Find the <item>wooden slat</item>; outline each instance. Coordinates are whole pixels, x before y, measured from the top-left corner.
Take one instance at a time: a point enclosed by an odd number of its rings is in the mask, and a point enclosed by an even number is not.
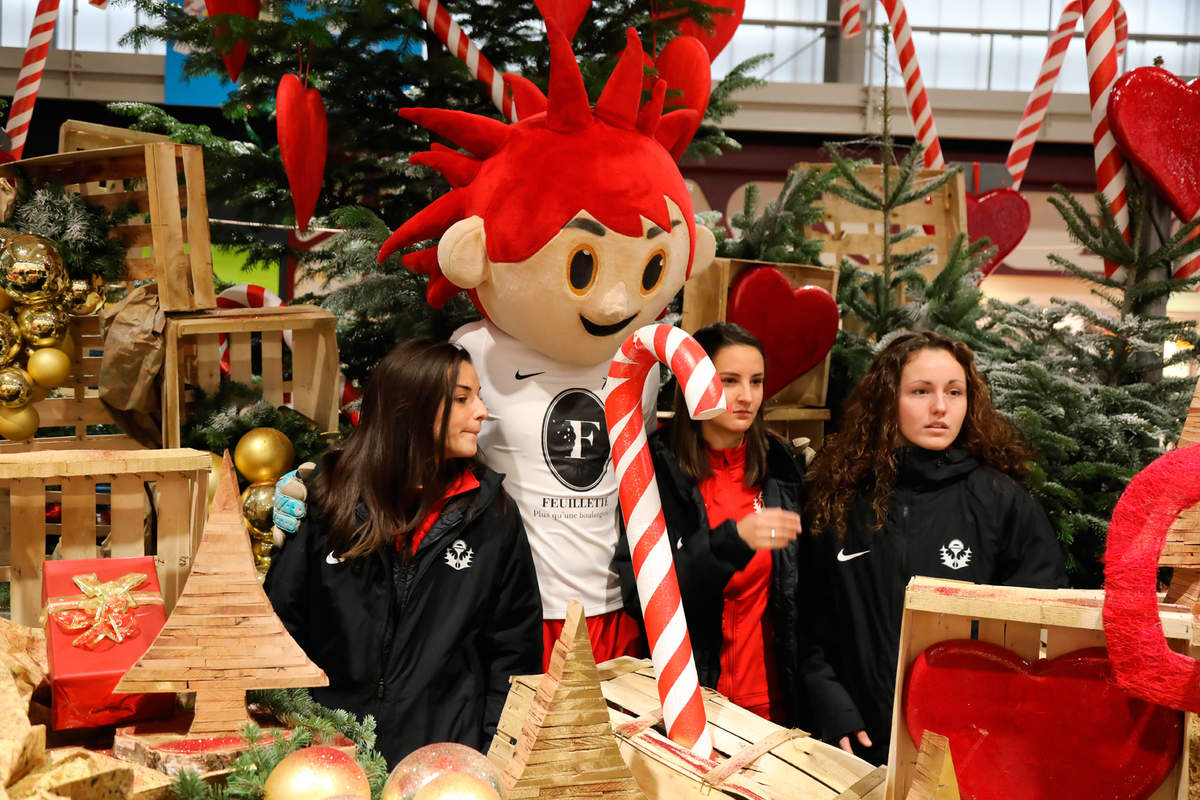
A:
[[[260,337],[261,345],[261,364],[262,382],[261,386],[264,400],[273,406],[277,407],[283,405],[283,368],[282,351],[283,345],[282,334],[278,332],[263,332]],[[297,360],[293,363],[306,370],[310,368],[307,363]]]
[[[11,620],[27,626],[36,626],[41,607],[40,597],[42,568],[45,544],[45,509],[44,486],[40,480],[18,479],[9,483],[12,527],[11,586]]]
[[[111,530],[109,545],[112,557],[127,557],[143,555],[145,551],[145,537],[144,530],[146,501],[145,484],[138,475],[117,475],[111,479],[110,498],[110,520]]]
[[[229,374],[232,380],[246,384],[250,384],[253,378],[251,336],[250,332],[233,332],[228,335],[227,339],[230,370]],[[301,363],[314,363],[310,361]]]
[[[205,176],[202,151],[198,148],[187,148],[182,151],[182,164],[187,190],[185,233],[190,244],[188,259],[188,271],[191,293],[190,307],[205,309],[216,307],[214,287]]]
[[[150,189],[151,223],[154,257],[158,267],[157,282],[161,306],[165,310],[185,309],[191,307],[191,295],[188,277],[189,264],[183,249],[182,213],[177,189],[178,179],[174,145],[161,143],[146,145],[146,173]]]
[[[206,468],[210,465],[210,455],[204,451],[188,449],[167,449],[124,452],[83,450],[58,452],[50,456],[43,453],[12,453],[0,454],[0,480],[27,478],[41,479],[55,477],[88,476],[98,474],[110,475],[153,472],[173,472]]]
[[[169,475],[157,483],[157,554],[156,561],[166,609],[169,616],[182,590],[192,564],[192,547],[191,514],[192,489],[185,477],[180,475]]]
[[[96,483],[94,478],[88,477],[62,478],[61,518],[62,522],[62,535],[61,540],[62,556],[67,559],[90,559],[98,557],[96,543]]]

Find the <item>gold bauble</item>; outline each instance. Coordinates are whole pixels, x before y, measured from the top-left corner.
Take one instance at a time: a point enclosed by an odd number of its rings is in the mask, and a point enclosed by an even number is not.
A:
[[[48,388],[52,388],[62,385],[70,375],[71,369],[71,358],[61,350],[53,347],[35,349],[29,356],[26,369],[36,384]]]
[[[366,776],[353,758],[340,750],[324,746],[314,746],[293,752],[285,758],[272,770],[263,787],[264,800],[325,800],[333,796],[347,796],[370,800],[370,787]]]
[[[220,476],[220,472],[223,461],[222,456],[215,453],[210,453],[210,470],[207,487],[207,496],[206,507],[211,507],[211,505]]]
[[[294,447],[286,435],[274,428],[260,427],[251,430],[241,437],[235,448],[233,459],[239,473],[247,480],[253,483],[275,481],[291,468],[294,460]]]
[[[37,347],[55,347],[68,331],[69,317],[65,310],[49,304],[40,304],[22,307],[18,312],[16,318],[25,343]]]
[[[72,315],[88,315],[97,311],[104,304],[105,296],[105,285],[100,277],[94,275],[89,279],[70,279],[63,296],[63,307]]]
[[[29,374],[20,368],[11,366],[0,370],[0,405],[10,409],[15,409],[23,407],[29,404],[33,386],[33,382]]]
[[[414,796],[413,800],[500,800],[500,796],[489,782],[473,775],[460,773],[449,772],[438,776],[421,787]]]
[[[21,408],[11,409],[0,406],[0,435],[12,441],[23,441],[32,437],[38,430],[40,423],[40,418],[36,409],[31,404]]]
[[[265,531],[269,532],[272,526],[272,515],[275,492],[274,481],[263,481],[251,484],[241,495],[243,517],[248,525],[256,531]]]
[[[66,288],[68,277],[56,247],[49,239],[31,234],[18,234],[5,241],[0,253],[0,288],[14,300],[24,304],[41,303],[57,299]]]
[[[23,342],[21,331],[16,321],[8,314],[0,313],[0,365],[8,364],[20,353]]]

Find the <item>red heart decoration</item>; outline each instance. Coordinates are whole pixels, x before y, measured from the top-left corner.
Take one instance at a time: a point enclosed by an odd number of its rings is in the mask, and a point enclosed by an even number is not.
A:
[[[209,18],[222,14],[235,14],[250,19],[257,20],[260,14],[261,0],[204,0]],[[248,49],[248,45],[245,39],[237,39],[232,49],[221,54],[231,81],[236,82],[246,59]],[[218,25],[215,30],[219,38],[228,29],[228,25]]]
[[[591,0],[535,0],[535,4],[544,19],[551,19],[561,31],[568,42],[572,41],[576,32],[591,4]]]
[[[933,645],[918,656],[906,677],[903,702],[906,726],[915,743],[926,729],[947,736],[962,799],[976,800],[1144,800],[1166,779],[1182,751],[1182,714],[1127,696],[1110,679],[1111,664],[1102,648],[1085,649],[1033,664],[1000,646],[973,640],[949,640]]]
[[[673,152],[677,159],[694,136],[707,109],[711,88],[711,66],[704,46],[697,38],[681,35],[671,40],[658,55],[654,62],[654,66],[660,77],[666,81],[668,90],[676,90],[680,94],[668,93],[664,107],[665,111],[686,108],[695,110],[698,114],[686,136],[679,138],[682,147],[677,155]]]
[[[327,147],[327,125],[326,112],[320,93],[314,88],[306,89],[298,75],[288,73],[281,78],[276,97],[277,131],[281,157],[292,194],[297,226],[301,231],[305,231],[314,211],[322,183]]]
[[[832,347],[837,334],[839,315],[836,301],[826,289],[809,285],[793,288],[789,280],[777,269],[767,266],[757,266],[745,270],[737,276],[730,288],[727,309],[727,321],[743,326],[764,344],[766,367],[763,399],[768,399],[794,380],[821,362]]]
[[[1169,529],[1182,512],[1200,502],[1200,445],[1189,445],[1164,454],[1138,473],[1123,491],[1115,507],[1106,539],[1104,629],[1118,684],[1130,694],[1179,709],[1200,713],[1200,661],[1170,650],[1163,633],[1155,591],[1158,561],[1163,551]]]
[[[717,12],[712,14],[713,31],[708,31],[690,19],[683,19],[678,26],[679,34],[697,38],[706,49],[710,64],[729,42],[741,21],[744,13],[744,0],[707,0],[706,4],[714,8],[725,9],[730,13]],[[672,10],[660,13],[651,13],[655,19],[668,19],[680,16],[681,12]]]
[[[968,236],[973,241],[986,236],[998,250],[982,268],[984,277],[991,273],[1022,240],[1030,226],[1031,214],[1028,202],[1019,192],[1010,188],[998,188],[977,196],[967,193]]]
[[[1200,139],[1194,134],[1200,126],[1200,80],[1188,85],[1168,71],[1157,67],[1141,67],[1128,72],[1116,81],[1109,97],[1107,113],[1111,130],[1122,153],[1147,176],[1181,220],[1190,221],[1200,210]]]

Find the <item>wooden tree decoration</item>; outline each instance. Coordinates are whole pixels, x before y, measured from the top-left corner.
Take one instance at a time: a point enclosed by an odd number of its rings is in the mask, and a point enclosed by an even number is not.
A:
[[[1181,513],[1169,531],[1159,566],[1175,567],[1171,585],[1166,598],[1167,602],[1189,605],[1200,603],[1200,506],[1196,506]],[[1200,446],[1200,382],[1198,382],[1177,447]]]
[[[514,682],[487,758],[502,768],[509,799],[585,797],[597,800],[647,800],[622,758],[612,729],[580,603],[571,601],[546,673],[532,698],[521,693],[524,687]]]
[[[187,581],[170,618],[147,652],[124,676],[114,691],[122,693],[176,691],[196,691],[195,714],[188,735],[237,734],[249,721],[245,700],[246,689],[327,686],[328,678],[306,655],[276,616],[256,574],[250,543],[243,524],[236,478],[230,456],[226,451],[209,517]]]

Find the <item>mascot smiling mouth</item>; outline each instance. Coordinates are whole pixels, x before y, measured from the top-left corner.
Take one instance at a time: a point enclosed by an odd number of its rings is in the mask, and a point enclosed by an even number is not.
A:
[[[608,325],[601,325],[593,322],[583,315],[578,315],[581,321],[585,330],[590,334],[597,337],[605,337],[619,332],[631,322],[637,315],[636,313],[624,319],[615,323]]]

